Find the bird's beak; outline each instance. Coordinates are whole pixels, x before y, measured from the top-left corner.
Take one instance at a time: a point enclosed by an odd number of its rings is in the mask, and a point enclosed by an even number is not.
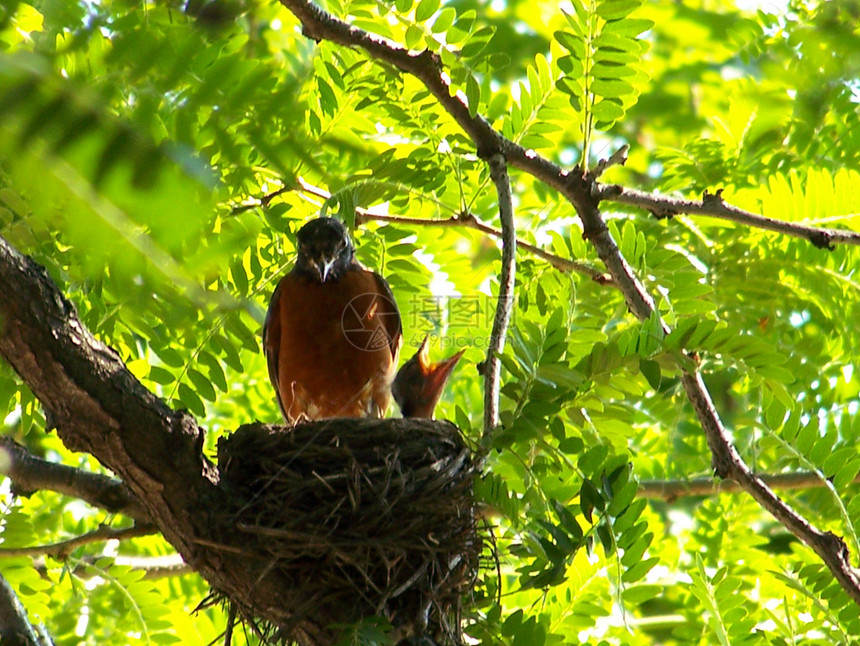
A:
[[[325,283],[330,275],[333,268],[337,261],[337,259],[319,258],[321,259],[309,259],[308,263],[312,268],[321,283]]]
[[[428,342],[429,336],[425,335],[416,355],[420,369],[422,374],[426,374],[430,366]]]
[[[322,273],[322,277],[324,283],[328,278],[329,273],[331,273],[331,269],[337,261],[337,258],[333,258],[330,260],[326,260],[323,264]]]
[[[436,405],[440,399],[446,383],[456,365],[466,350],[462,350],[451,357],[437,363],[431,363],[429,358],[428,337],[425,337],[415,355],[400,368],[392,384],[392,393],[405,417],[432,419]]]
[[[424,392],[438,399],[440,397],[445,384],[456,365],[464,353],[465,349],[460,351],[451,357],[436,363],[429,363],[426,348],[422,346],[421,354],[419,354],[419,360],[422,372],[425,376]]]

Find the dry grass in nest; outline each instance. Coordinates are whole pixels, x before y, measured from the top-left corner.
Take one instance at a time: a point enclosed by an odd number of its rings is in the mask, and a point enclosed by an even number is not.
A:
[[[248,564],[262,575],[276,577],[284,597],[278,601],[288,619],[276,625],[255,620],[255,610],[231,599],[243,619],[274,642],[318,644],[335,642],[339,626],[348,625],[370,616],[385,617],[395,627],[397,636],[428,635],[440,643],[460,644],[460,612],[475,580],[482,545],[475,520],[470,455],[457,429],[449,423],[420,420],[372,420],[340,419],[298,425],[288,433],[280,427],[246,425],[218,443],[218,460],[223,485],[233,489],[241,507],[222,511],[236,532],[230,541],[251,557]]]

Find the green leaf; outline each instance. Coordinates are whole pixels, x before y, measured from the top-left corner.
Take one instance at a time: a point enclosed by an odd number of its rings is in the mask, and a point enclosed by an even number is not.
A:
[[[655,361],[640,361],[640,370],[647,380],[650,386],[655,390],[659,390],[661,383],[661,370],[659,364]]]
[[[200,372],[193,368],[189,368],[188,373],[187,373],[192,383],[195,387],[197,394],[206,400],[211,401],[215,400],[216,393],[210,381]]]
[[[592,108],[592,112],[595,118],[596,119],[602,122],[608,122],[619,119],[623,116],[624,112],[623,108],[617,104],[614,100],[605,99],[596,103]]]
[[[630,53],[624,50],[612,49],[603,48],[595,52],[592,58],[595,64],[606,63],[612,63],[620,65],[630,65],[638,62],[640,57],[636,54]]]
[[[165,346],[160,348],[153,348],[160,359],[167,365],[176,368],[184,367],[185,361],[178,351],[173,348]]]
[[[583,480],[579,494],[581,511],[589,523],[593,524],[592,513],[594,509],[603,510],[605,506],[605,502],[598,489],[589,479]]]
[[[420,22],[424,22],[434,15],[439,8],[440,0],[420,0],[415,10],[415,19]]]
[[[416,49],[423,40],[424,34],[423,30],[419,27],[415,25],[410,25],[407,29],[404,38],[407,48],[412,49]]]
[[[558,501],[553,500],[552,503],[564,530],[572,537],[574,541],[582,540],[583,534],[582,530],[573,514],[568,508]]]
[[[625,81],[619,80],[603,79],[597,78],[592,81],[590,88],[591,91],[600,96],[610,98],[618,98],[623,97],[633,92],[633,86]]]
[[[593,475],[597,473],[602,467],[606,460],[609,451],[609,447],[605,445],[597,445],[592,447],[581,456],[578,462],[579,467],[585,474]]]
[[[584,60],[586,56],[585,42],[581,37],[573,33],[565,31],[556,31],[553,35],[555,40],[572,54],[575,60]]]
[[[638,51],[638,47],[634,40],[611,32],[603,32],[593,40],[593,45],[600,51],[604,51],[628,53],[634,53]]]
[[[663,586],[655,585],[639,584],[641,585],[630,586],[626,587],[621,595],[626,603],[636,605],[646,602],[656,597],[663,591]]]
[[[612,33],[624,36],[637,36],[642,33],[651,29],[655,26],[654,21],[648,19],[634,18],[626,18],[622,20],[613,20],[606,23],[602,28],[602,33]]]
[[[450,7],[445,7],[437,16],[431,28],[432,33],[439,33],[446,32],[453,24],[454,20],[456,17],[456,11]]]
[[[202,400],[190,387],[183,383],[180,383],[178,389],[179,401],[182,406],[186,408],[195,415],[200,416],[205,416],[205,406]]]
[[[172,373],[158,366],[151,366],[147,375],[148,379],[156,383],[163,385],[170,385],[174,383],[175,379]]]
[[[591,74],[596,78],[609,80],[614,79],[619,79],[634,76],[636,75],[636,70],[630,66],[609,61],[605,61],[594,64],[592,68]]]
[[[633,11],[637,9],[643,4],[642,0],[604,0],[597,3],[597,14],[605,20],[610,21],[617,20],[623,18]]]
[[[633,583],[641,579],[659,562],[659,558],[655,557],[651,557],[637,563],[623,572],[621,578],[624,583]]]
[[[480,105],[481,97],[481,89],[474,77],[470,73],[466,80],[466,94],[470,116],[475,116]]]

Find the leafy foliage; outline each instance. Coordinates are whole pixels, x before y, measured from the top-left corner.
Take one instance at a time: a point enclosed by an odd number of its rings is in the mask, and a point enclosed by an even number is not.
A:
[[[860,550],[858,379],[854,366],[860,297],[855,247],[821,250],[803,241],[710,218],[681,216],[663,221],[604,202],[604,217],[625,258],[645,283],[671,332],[665,334],[657,318],[637,322],[616,290],[519,252],[516,312],[503,361],[502,416],[484,476],[475,484],[496,548],[478,582],[466,632],[486,644],[850,644],[860,632],[860,613],[815,555],[742,494],[649,501],[637,496],[641,480],[679,480],[712,475],[709,448],[681,387],[678,366],[698,357],[716,406],[746,463],[762,473],[808,471],[822,486],[779,493],[817,526],[845,537],[856,567]],[[134,374],[169,404],[191,410],[206,428],[209,453],[217,436],[250,419],[279,419],[257,340],[269,294],[292,261],[294,232],[321,211],[355,223],[355,209],[427,221],[469,213],[493,225],[499,217],[488,171],[468,137],[419,81],[354,49],[305,40],[293,15],[276,3],[33,2],[0,6],[0,235],[39,261],[75,302],[86,326],[117,350]],[[794,1],[781,13],[743,11],[733,3],[574,0],[566,12],[551,2],[332,0],[326,10],[359,28],[439,58],[453,92],[507,137],[563,165],[587,167],[625,143],[632,145],[627,166],[607,170],[608,181],[690,198],[722,187],[728,202],[781,220],[858,230],[858,3]],[[90,544],[58,559],[0,555],[0,573],[11,582],[36,624],[44,623],[57,644],[210,643],[221,635],[227,619],[219,607],[191,613],[208,592],[197,575],[151,580],[116,560],[169,553],[161,538],[145,537],[115,545]],[[467,350],[437,415],[454,419],[472,442],[480,439],[481,383],[473,366],[484,358],[492,322],[500,255],[493,240],[472,229],[375,220],[354,228],[359,259],[387,276],[403,313],[406,356],[431,332],[436,356]],[[3,484],[2,548],[46,544],[124,521],[52,492],[15,495]],[[513,174],[519,237],[561,256],[600,266],[568,202],[528,176]],[[5,432],[48,458],[88,470],[101,469],[89,456],[69,453],[49,432],[37,400],[4,364],[0,369]],[[389,628],[371,618],[344,631],[345,643],[385,643]]]
[[[583,163],[586,164],[594,129],[606,130],[623,117],[627,109],[637,98],[636,84],[641,84],[647,77],[637,66],[646,48],[645,42],[636,37],[655,25],[651,20],[629,17],[642,3],[628,0],[598,0],[587,7],[579,1],[573,3],[576,17],[565,14],[569,30],[555,31],[554,38],[570,55],[558,58],[559,67],[565,72],[561,86],[562,90],[569,95],[571,104],[582,116],[584,141]]]

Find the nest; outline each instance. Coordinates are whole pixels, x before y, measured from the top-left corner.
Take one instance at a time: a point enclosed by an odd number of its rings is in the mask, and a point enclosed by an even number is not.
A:
[[[238,508],[223,510],[223,521],[234,530],[230,542],[248,556],[249,566],[262,577],[274,577],[283,596],[277,600],[285,614],[281,620],[260,622],[258,613],[241,600],[229,599],[242,618],[269,642],[309,644],[334,643],[343,628],[369,617],[383,617],[395,627],[395,639],[427,635],[438,643],[461,644],[460,615],[475,581],[482,544],[475,520],[470,453],[454,425],[426,420],[373,420],[337,419],[298,425],[286,433],[281,426],[245,425],[218,443],[218,460],[223,485],[232,490]]]

